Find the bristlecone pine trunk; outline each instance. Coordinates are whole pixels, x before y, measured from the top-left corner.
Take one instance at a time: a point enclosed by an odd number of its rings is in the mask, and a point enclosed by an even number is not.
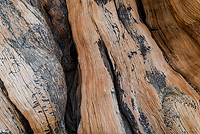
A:
[[[0,0],[0,134],[7,134],[30,133],[41,134],[130,134],[180,134],[185,133],[200,134],[200,0],[65,0]]]

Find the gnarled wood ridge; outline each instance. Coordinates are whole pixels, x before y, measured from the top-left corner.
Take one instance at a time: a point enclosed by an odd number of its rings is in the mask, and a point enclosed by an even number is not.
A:
[[[200,134],[200,31],[200,0],[65,0],[0,0],[0,122],[0,134],[34,133],[81,134],[140,134],[163,133],[172,134],[193,133]]]

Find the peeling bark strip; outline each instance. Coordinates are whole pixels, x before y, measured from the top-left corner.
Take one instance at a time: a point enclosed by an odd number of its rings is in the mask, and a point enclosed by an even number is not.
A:
[[[199,25],[199,6],[199,2],[195,0],[190,1],[156,0],[68,0],[43,0],[0,0],[0,133],[43,133],[74,134],[78,133],[91,134],[102,134],[106,133],[110,134],[169,133],[200,133],[200,109],[199,104],[200,96],[195,90],[200,89],[199,84],[200,76],[198,72],[200,66],[198,61],[199,57],[199,37],[198,33]],[[164,57],[159,47],[164,51],[168,58]],[[184,76],[190,83],[190,84],[183,78]],[[147,24],[148,28],[143,24]],[[153,35],[154,39],[150,36]]]

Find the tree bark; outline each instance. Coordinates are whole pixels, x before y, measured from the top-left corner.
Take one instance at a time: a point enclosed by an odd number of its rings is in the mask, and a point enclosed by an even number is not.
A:
[[[0,0],[0,103],[0,133],[67,133],[71,134],[75,133],[96,134],[106,133],[110,134],[151,133],[200,133],[200,98],[199,89],[200,77],[199,73],[200,69],[199,20],[199,2],[195,0],[176,1],[168,0],[56,0]]]

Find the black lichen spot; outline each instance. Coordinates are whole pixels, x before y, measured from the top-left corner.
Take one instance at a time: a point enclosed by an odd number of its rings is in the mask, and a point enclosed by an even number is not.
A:
[[[135,67],[132,63],[131,71],[134,71],[135,69]]]
[[[126,9],[130,12],[132,8],[130,7],[129,7]]]
[[[132,97],[131,101],[133,110],[135,110],[134,99]]]
[[[48,99],[40,99],[44,102],[48,102],[50,100]]]
[[[15,117],[14,116],[11,117],[14,121]]]
[[[135,51],[130,51],[130,54],[128,54],[128,57],[131,59],[135,53],[136,54],[138,53]]]
[[[118,40],[116,41],[119,42],[120,38],[120,31],[116,23],[112,23],[114,24],[111,24],[113,31],[115,34]]]
[[[142,35],[137,35],[137,33],[135,37],[137,41],[139,44],[144,44],[145,40],[145,37]]]
[[[137,54],[137,52],[135,51],[131,51],[131,55]]]
[[[153,130],[150,129],[149,121],[147,117],[146,115],[145,117],[145,115],[140,108],[138,109],[140,114],[139,121],[145,133],[149,134],[156,133],[151,131]]]
[[[131,12],[131,7],[126,8],[122,3],[119,3],[119,7],[117,11],[120,19],[121,19],[122,22],[130,23],[130,21],[138,24],[138,23],[135,18],[131,15],[130,10]]]
[[[121,73],[118,71],[117,70],[116,75],[117,77],[121,77]]]
[[[125,36],[123,32],[122,37],[124,40],[125,38]]]
[[[128,106],[127,103],[126,103],[122,101],[121,100],[122,106],[121,108],[124,114],[131,126],[131,127],[133,134],[140,134],[141,133],[139,129],[138,124],[134,116]]]
[[[97,4],[97,5],[101,6],[99,5],[104,5],[111,1],[112,0],[94,0]]]
[[[141,35],[137,36],[136,37],[136,38],[139,44],[139,49],[141,53],[141,55],[142,55],[144,60],[148,59],[146,57],[147,53],[151,53],[150,52],[151,47],[149,45],[148,47],[144,44],[145,40],[145,37]]]
[[[40,105],[39,102],[35,101],[33,102],[34,104],[33,108],[35,108],[39,106]]]
[[[166,75],[162,72],[159,71],[155,68],[154,67],[153,71],[146,71],[146,73],[145,80],[151,84],[152,84],[152,85],[158,92],[159,93],[162,91],[160,90],[166,87]]]
[[[110,91],[112,92],[110,93],[115,95],[116,94],[115,91]]]

